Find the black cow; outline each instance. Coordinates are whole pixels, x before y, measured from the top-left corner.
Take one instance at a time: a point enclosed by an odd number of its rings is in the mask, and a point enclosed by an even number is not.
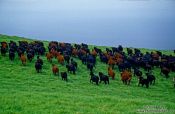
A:
[[[73,72],[74,75],[76,70],[76,69],[75,65],[71,64],[67,65],[66,66],[68,72]]]
[[[99,54],[103,53],[102,52],[102,50],[96,47],[94,47],[94,50]]]
[[[17,50],[17,46],[16,42],[12,41],[10,41],[9,46],[9,48],[14,50],[15,53]]]
[[[77,71],[78,66],[77,62],[72,59],[71,60],[71,65],[72,63],[75,67]]]
[[[78,55],[80,59],[82,62],[82,64],[86,65],[87,63],[87,59],[86,55]]]
[[[37,62],[41,64],[42,66],[43,64],[43,60],[39,58],[41,57],[37,56]]]
[[[62,81],[63,80],[68,81],[67,76],[67,72],[61,72]]]
[[[123,49],[122,45],[120,45],[119,44],[118,49],[121,53],[123,50]]]
[[[1,47],[1,53],[4,57],[6,55],[7,51],[7,49],[3,47]]]
[[[141,83],[142,87],[145,85],[147,89],[149,86],[149,80],[148,79],[144,79],[141,75],[139,78],[139,82],[138,86],[140,86]]]
[[[144,67],[144,68],[148,73],[152,68],[152,66],[150,64],[146,63]]]
[[[25,48],[19,46],[17,49],[17,51],[19,58],[23,53],[24,55],[25,49]]]
[[[44,46],[38,45],[34,47],[36,54],[40,55],[44,55],[46,50]]]
[[[129,48],[127,48],[127,51],[128,55],[132,55],[133,54],[133,50]]]
[[[35,62],[35,68],[37,72],[37,73],[41,72],[42,68],[42,64],[39,62]]]
[[[95,73],[91,72],[90,73],[90,77],[91,75],[90,82],[91,83],[95,82],[96,84],[97,85],[98,85],[99,79],[99,77],[93,74]]]
[[[35,63],[35,68],[38,73],[42,70],[43,60],[39,58],[41,57],[37,56],[37,61]]]
[[[109,78],[106,74],[105,76],[102,72],[99,72],[100,82],[101,84],[102,80],[105,84],[109,84]]]
[[[94,65],[93,63],[88,63],[87,65],[87,69],[89,69],[92,73]]]
[[[12,62],[14,60],[15,56],[15,52],[13,51],[9,51],[9,58]]]
[[[64,58],[68,65],[70,62],[70,57],[67,53],[66,55],[65,53]]]
[[[150,85],[155,84],[155,80],[156,80],[155,76],[149,73],[146,73],[147,77],[147,81],[148,80]]]
[[[31,62],[34,57],[35,56],[31,53],[27,53],[27,57],[30,62]]]
[[[87,58],[87,63],[93,63],[95,66],[96,60],[96,58],[92,55],[88,55]]]
[[[152,60],[153,67],[154,66],[159,67],[160,65],[160,61],[158,60]]]
[[[104,54],[100,54],[100,58],[101,62],[103,62],[107,64],[108,63],[108,59]]]
[[[118,65],[118,68],[120,72],[124,71],[125,69],[124,64],[122,63]]]
[[[161,70],[161,75],[163,73],[167,79],[169,77],[170,69],[165,67],[162,67]]]
[[[125,71],[123,70],[127,70],[131,71],[131,64],[127,61],[125,61],[125,62],[118,65],[118,68],[120,72]]]
[[[135,55],[138,57],[141,55],[141,51],[139,49],[135,48],[134,51]]]
[[[134,68],[134,77],[135,75],[139,77],[142,76],[142,70],[141,72],[138,68]]]

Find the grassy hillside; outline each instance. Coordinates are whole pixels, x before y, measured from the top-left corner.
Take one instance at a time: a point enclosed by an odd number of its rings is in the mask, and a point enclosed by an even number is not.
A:
[[[157,79],[156,84],[148,89],[144,87],[137,87],[138,80],[134,77],[133,78],[130,86],[124,85],[123,84],[120,79],[120,72],[116,69],[116,80],[110,80],[110,84],[108,85],[101,84],[98,86],[89,82],[89,71],[87,71],[86,66],[81,63],[79,59],[75,59],[78,63],[78,70],[76,75],[68,74],[68,82],[62,81],[60,76],[53,76],[51,69],[51,65],[44,56],[40,57],[44,60],[43,70],[42,73],[36,73],[34,66],[35,58],[30,64],[28,61],[26,66],[22,66],[21,62],[16,55],[15,61],[11,62],[8,57],[9,56],[4,57],[0,55],[0,114],[35,114],[46,114],[51,113],[56,114],[60,113],[61,114],[102,114],[131,114],[140,113],[144,111],[148,111],[148,113],[159,112],[163,114],[175,114],[175,89],[173,88],[172,77],[175,76],[175,73],[170,72],[170,78],[166,79],[160,75],[160,69],[155,68],[153,72]],[[14,40],[12,41],[24,40],[31,41],[33,40],[18,38],[20,37],[0,35],[0,41],[7,41]],[[101,71],[107,75],[107,66],[99,61],[99,58],[97,58],[98,62],[95,71],[96,73]],[[54,59],[53,63],[57,64],[61,71],[66,71],[66,68],[57,63],[57,60]],[[174,54],[170,51],[162,51],[163,53],[168,54]],[[48,46],[48,42],[45,40],[45,46]],[[145,52],[151,50],[141,49]],[[100,47],[104,49],[104,47]]]

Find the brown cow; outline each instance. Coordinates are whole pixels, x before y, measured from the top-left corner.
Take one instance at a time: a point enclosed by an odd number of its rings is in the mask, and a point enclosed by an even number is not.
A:
[[[8,48],[8,44],[5,42],[1,42],[2,47],[4,48]]]
[[[111,56],[108,61],[109,66],[113,66],[111,67],[114,68],[115,62]]]
[[[20,59],[23,65],[26,65],[27,58],[26,57],[23,53],[20,57]]]
[[[113,81],[115,77],[115,73],[111,67],[108,67],[108,73],[109,77],[112,77]]]
[[[77,49],[73,48],[72,52],[72,56],[76,57],[78,54],[78,53]]]
[[[97,52],[93,49],[91,53],[92,55],[96,57],[97,56]]]
[[[121,75],[121,79],[124,84],[128,84],[129,86],[132,76],[131,72],[130,72],[126,70],[122,72]]]
[[[50,51],[50,52],[52,55],[52,56],[56,58],[58,53],[57,52],[53,47]]]
[[[121,58],[116,58],[116,60],[115,60],[117,65],[119,65],[123,63],[123,59]]]
[[[83,54],[81,55],[86,55],[87,53],[85,50],[81,49],[80,48],[79,53]]]
[[[1,42],[1,48],[0,46],[1,52],[1,53],[4,57],[6,55],[8,48],[8,44],[5,42]]]
[[[52,71],[54,75],[58,75],[57,74],[59,75],[59,68],[55,65],[53,63],[52,67]]]
[[[121,58],[123,58],[123,56],[119,53],[117,53],[114,55],[116,59]]]
[[[60,56],[61,54],[61,52],[55,52],[56,57]]]
[[[64,56],[63,55],[59,55],[58,57],[57,55],[57,59],[60,64],[64,65]]]
[[[47,60],[50,62],[52,62],[53,55],[49,52],[50,53],[46,53]]]

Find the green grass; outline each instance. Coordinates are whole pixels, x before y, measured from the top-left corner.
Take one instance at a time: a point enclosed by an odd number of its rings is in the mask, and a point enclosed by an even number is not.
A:
[[[76,75],[68,74],[68,82],[62,81],[60,76],[53,76],[51,69],[51,65],[44,56],[40,57],[44,60],[43,70],[42,73],[36,73],[34,66],[34,62],[36,61],[36,57],[30,64],[28,61],[26,66],[22,66],[21,62],[16,55],[15,61],[11,62],[8,57],[9,56],[4,57],[0,55],[0,114],[46,114],[50,113],[55,114],[107,114],[133,114],[138,113],[145,110],[149,113],[157,112],[159,111],[163,114],[175,114],[175,89],[173,88],[172,77],[175,76],[175,73],[170,72],[170,78],[166,79],[160,75],[160,69],[155,68],[153,72],[157,79],[156,84],[148,89],[144,87],[137,87],[137,80],[134,76],[130,86],[123,85],[120,79],[120,74],[117,68],[115,71],[116,73],[116,80],[110,80],[110,84],[108,85],[101,84],[98,86],[89,83],[89,73],[86,68],[86,66],[81,64],[81,63],[78,59],[74,59],[79,63],[78,71]],[[16,41],[22,40],[33,41],[29,39],[21,39],[21,37],[0,35],[0,41],[9,41],[11,40]],[[95,72],[103,71],[107,75],[107,65],[100,62],[98,57],[98,60]],[[54,58],[54,63],[58,65],[61,71],[66,71],[65,66],[61,66]],[[161,51],[166,54],[173,55],[173,51]],[[143,53],[144,52],[153,50],[142,49]],[[48,46],[48,42],[44,40],[45,46]],[[105,49],[105,47],[101,47],[99,48]],[[89,46],[92,48],[94,46]],[[152,112],[151,110],[156,110]]]

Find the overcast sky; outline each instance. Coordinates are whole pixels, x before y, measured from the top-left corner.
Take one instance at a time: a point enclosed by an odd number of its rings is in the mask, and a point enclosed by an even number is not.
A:
[[[80,43],[82,42],[91,44],[102,45],[117,46],[121,44],[128,47],[141,47],[163,49],[174,49],[175,40],[175,0],[0,0],[0,33],[3,34],[15,35],[33,38],[48,40],[54,40],[70,42],[76,42]]]

